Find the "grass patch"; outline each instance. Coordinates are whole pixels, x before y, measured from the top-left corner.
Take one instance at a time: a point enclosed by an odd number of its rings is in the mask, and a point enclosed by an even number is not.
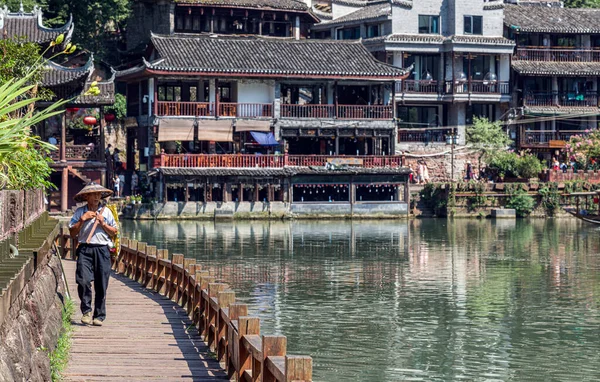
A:
[[[65,303],[62,312],[62,327],[61,334],[58,340],[56,348],[51,352],[49,354],[51,373],[51,378],[53,382],[62,380],[62,373],[67,365],[71,346],[72,328],[71,318],[75,309],[75,305],[71,299],[65,299]]]

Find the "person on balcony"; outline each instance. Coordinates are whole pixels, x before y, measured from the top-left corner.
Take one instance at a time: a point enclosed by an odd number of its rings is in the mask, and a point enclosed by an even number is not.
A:
[[[122,168],[122,163],[119,156],[120,150],[117,148],[115,148],[113,154],[114,170],[117,171]]]
[[[78,286],[78,294],[81,301],[80,308],[83,315],[80,321],[87,325],[102,326],[106,316],[105,301],[111,266],[109,246],[113,245],[112,240],[117,234],[117,225],[111,210],[100,204],[101,199],[111,196],[113,192],[99,185],[92,183],[83,188],[73,199],[77,202],[87,202],[87,205],[77,208],[69,224],[69,228],[71,237],[77,237],[79,244],[76,251],[77,262],[76,273],[76,282]],[[93,312],[92,309],[92,282],[94,282],[95,298]]]
[[[49,137],[48,142],[50,144],[55,146],[58,145],[58,141],[56,137],[56,134],[53,134],[53,135]]]

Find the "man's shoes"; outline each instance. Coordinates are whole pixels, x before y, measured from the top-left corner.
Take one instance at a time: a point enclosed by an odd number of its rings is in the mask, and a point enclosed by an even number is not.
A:
[[[93,320],[93,325],[96,326],[102,326],[103,324],[103,320],[101,320],[97,318],[96,318],[94,319]]]
[[[84,314],[83,315],[81,319],[81,322],[87,325],[93,324],[92,323],[92,313],[91,311]]]

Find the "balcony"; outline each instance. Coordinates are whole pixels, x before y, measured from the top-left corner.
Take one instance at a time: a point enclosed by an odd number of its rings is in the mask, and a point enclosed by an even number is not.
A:
[[[529,149],[536,148],[553,148],[560,149],[564,148],[566,143],[570,138],[571,136],[576,135],[585,134],[585,130],[529,130],[522,126],[520,137],[520,147]]]
[[[510,95],[510,86],[508,81],[494,81],[472,80],[465,81],[453,81],[445,81],[445,93],[458,95],[463,94],[487,94]]]
[[[273,105],[270,103],[219,103],[217,108],[215,102],[174,102],[158,101],[156,107],[156,115],[161,116],[179,116],[202,117],[214,117],[218,116],[225,117],[252,118],[273,118]]]
[[[296,118],[303,119],[308,118],[331,119],[356,120],[391,120],[393,117],[393,107],[390,105],[339,105],[323,104],[309,104],[307,105],[281,104],[281,118]]]
[[[349,162],[359,163],[363,168],[399,167],[403,167],[402,156],[347,156],[325,155],[258,155],[236,154],[165,154],[153,157],[153,167],[178,167],[191,168],[195,167],[224,168],[282,168],[286,166],[324,166],[333,159],[342,159]]]
[[[408,93],[431,94],[441,94],[443,89],[440,81],[428,80],[404,80],[396,83],[396,92],[401,93]]]
[[[520,61],[532,61],[555,62],[600,62],[600,50],[596,49],[585,49],[557,47],[537,47],[535,48],[517,48],[515,55],[513,56],[513,60]]]
[[[532,107],[573,107],[577,108],[586,107],[598,107],[598,92],[592,92],[578,93],[572,92],[557,92],[527,93],[524,98],[524,105]]]
[[[101,154],[100,149],[98,145],[74,145],[68,144],[65,148],[66,160],[69,161],[101,161]],[[59,150],[55,150],[50,153],[50,158],[56,162],[60,161],[60,148]]]
[[[452,131],[449,129],[443,129],[435,128],[431,129],[415,128],[408,128],[405,126],[400,125],[398,131],[398,143],[446,143],[446,135]]]

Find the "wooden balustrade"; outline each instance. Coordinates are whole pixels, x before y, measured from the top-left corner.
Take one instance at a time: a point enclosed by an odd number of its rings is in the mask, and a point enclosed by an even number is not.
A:
[[[210,102],[175,102],[157,101],[157,116],[197,116],[201,117],[210,116],[214,116],[214,103]]]
[[[521,147],[531,148],[538,147],[543,147],[562,148],[570,138],[572,135],[586,135],[587,133],[583,130],[528,130],[522,126],[520,136]]]
[[[286,337],[261,335],[259,318],[248,316],[248,305],[235,303],[235,292],[229,289],[227,284],[216,282],[210,271],[205,269],[192,258],[187,258],[182,254],[173,254],[169,260],[168,251],[136,241],[123,238],[120,255],[113,261],[113,269],[170,299],[184,308],[196,329],[224,367],[229,377],[241,381],[287,382],[292,381],[312,381],[312,358],[307,356],[291,356],[286,353],[287,342]]]
[[[396,91],[400,93],[414,93],[437,94],[442,93],[442,89],[439,81],[431,80],[404,80],[396,83]]]
[[[330,119],[335,118],[335,105],[327,104],[308,104],[304,105],[292,104],[281,104],[281,118],[323,118]]]
[[[446,81],[444,90],[446,94],[493,94],[510,95],[510,85],[508,81],[496,81],[470,80],[458,81],[451,82],[453,81]]]
[[[386,105],[339,105],[337,115],[338,119],[358,120],[362,119],[389,120],[393,119],[393,110],[392,106]]]
[[[361,159],[363,167],[369,168],[388,167],[402,167],[402,156],[365,156],[323,155],[260,155],[238,154],[164,154],[154,158],[153,162],[156,167],[183,167],[188,168],[192,167],[225,168],[281,168],[287,166],[325,166],[328,160],[337,158],[346,159]]]
[[[563,92],[555,91],[553,92],[548,92],[538,93],[528,92],[524,97],[524,104],[528,106],[537,106],[550,107],[554,106],[573,107],[598,107],[598,92],[583,92],[579,93],[575,92]]]
[[[555,62],[600,62],[600,50],[585,49],[557,47],[538,47],[534,48],[517,48],[512,60],[519,61],[532,61]]]
[[[219,103],[219,116],[228,117],[251,118],[273,118],[272,108],[272,104],[268,103]]]
[[[440,143],[446,143],[446,136],[451,130],[431,129],[407,128],[405,129],[398,129],[398,142],[412,142],[429,143],[433,142]]]
[[[65,151],[67,160],[76,161],[99,161],[101,157],[100,152],[100,147],[97,145],[75,145],[67,144]],[[50,152],[50,158],[55,161],[60,161],[60,150],[55,150]]]

